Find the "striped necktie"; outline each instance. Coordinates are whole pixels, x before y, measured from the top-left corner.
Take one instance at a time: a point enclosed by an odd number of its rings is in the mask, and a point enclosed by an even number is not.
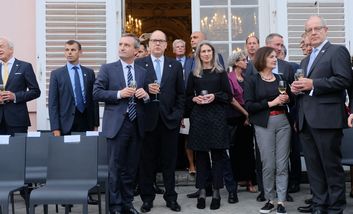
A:
[[[128,116],[130,121],[134,121],[136,117],[136,103],[134,101],[134,96],[133,96],[129,98],[128,109]],[[127,79],[128,87],[130,84],[132,80],[133,82],[133,76],[131,71],[132,67],[131,65],[127,65],[128,71]]]

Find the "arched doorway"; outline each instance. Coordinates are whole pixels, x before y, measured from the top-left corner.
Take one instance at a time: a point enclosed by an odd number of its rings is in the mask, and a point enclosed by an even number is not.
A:
[[[187,54],[191,49],[189,38],[191,33],[191,0],[166,1],[164,0],[125,0],[125,17],[128,17],[130,15],[135,18],[140,19],[142,23],[142,33],[149,33],[155,30],[161,30],[167,34],[168,47],[165,54],[170,57],[174,57],[172,50],[172,42],[176,39],[182,39],[186,42]]]

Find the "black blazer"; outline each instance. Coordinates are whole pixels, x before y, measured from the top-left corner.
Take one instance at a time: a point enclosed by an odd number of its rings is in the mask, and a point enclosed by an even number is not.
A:
[[[344,46],[334,45],[329,42],[327,42],[318,54],[311,67],[309,75],[306,74],[308,78],[312,79],[314,88],[312,96],[309,95],[310,91],[308,91],[304,94],[298,95],[299,108],[298,113],[300,131],[303,127],[304,118],[309,125],[313,128],[322,129],[332,129],[345,128],[347,125],[347,118],[345,110],[345,89],[350,87],[352,83],[352,71],[350,61],[350,55],[348,51]],[[300,67],[307,73],[307,69],[310,57],[310,55],[301,61]]]
[[[268,104],[269,99],[263,99],[258,95],[262,94],[265,88],[261,87],[261,81],[263,81],[259,73],[254,75],[248,76],[245,80],[244,89],[244,93],[245,107],[249,114],[249,119],[252,124],[257,125],[263,127],[267,127],[270,111]],[[288,85],[287,89],[287,93],[289,96],[290,102],[286,105],[293,106],[293,97],[290,91],[290,87]],[[279,74],[274,74],[277,82],[283,78]],[[287,119],[288,117],[287,107],[283,108],[286,110]]]
[[[145,130],[150,131],[154,130],[160,117],[165,126],[169,129],[174,129],[179,127],[182,117],[184,109],[185,101],[185,97],[184,92],[185,90],[183,78],[183,69],[181,63],[174,59],[164,56],[164,64],[162,78],[160,88],[160,93],[158,94],[158,98],[161,102],[150,102],[146,104],[145,109]],[[151,56],[148,56],[143,58],[135,60],[136,64],[140,65],[147,70],[147,78],[149,83],[153,83],[157,79],[156,76]],[[151,99],[153,100],[155,96],[150,94]]]
[[[16,103],[10,102],[0,105],[0,121],[5,120],[8,125],[13,127],[24,126],[29,126],[31,125],[26,102],[35,99],[39,97],[41,93],[32,65],[30,63],[22,61],[15,59],[14,63],[10,72],[5,89],[14,93],[16,97]],[[0,74],[1,84],[2,82],[2,78]],[[1,65],[0,67],[0,72],[1,74]]]
[[[126,85],[121,61],[119,61],[112,63],[102,65],[98,74],[97,79],[94,85],[93,94],[95,101],[105,102],[105,105],[103,117],[102,132],[103,136],[110,138],[114,138],[122,127],[123,123],[125,119],[128,107],[129,98],[117,99],[117,95],[118,91],[124,89]],[[137,88],[143,88],[147,91],[148,83],[146,77],[146,72],[144,68],[139,66],[135,62],[134,66],[135,76],[135,80],[137,84]],[[139,133],[140,136],[144,136],[144,103],[143,99],[135,99],[136,105],[137,120]]]
[[[76,108],[74,94],[69,74],[66,65],[51,72],[50,82],[49,89],[49,99],[48,103],[49,115],[51,130],[60,130],[64,134],[71,132],[71,130],[74,120]],[[94,128],[99,126],[99,107],[98,102],[94,102],[92,93],[93,91],[93,86],[95,79],[95,75],[93,70],[84,66],[80,65],[81,69],[83,73],[83,77],[85,92],[86,108],[88,120],[88,126],[90,130],[93,130]]]

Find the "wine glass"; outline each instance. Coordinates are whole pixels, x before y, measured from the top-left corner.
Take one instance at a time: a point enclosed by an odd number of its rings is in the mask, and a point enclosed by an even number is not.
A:
[[[280,80],[278,85],[278,89],[281,94],[285,94],[286,92],[287,85],[286,81]]]
[[[160,85],[160,84],[158,80],[155,80],[154,83],[159,89]],[[158,96],[158,92],[156,95],[155,93],[155,99],[152,101],[159,102]]]
[[[296,81],[297,81],[304,77],[304,73],[303,69],[297,69],[295,74],[294,77]]]
[[[208,91],[206,90],[201,90],[200,95],[203,96],[207,95],[208,93]],[[204,100],[202,103],[206,103]]]
[[[130,88],[136,89],[137,87],[137,82],[135,80],[131,80],[133,81],[130,81],[129,85],[129,89]],[[130,102],[128,103],[132,104],[136,104],[134,94],[131,100],[130,98]]]

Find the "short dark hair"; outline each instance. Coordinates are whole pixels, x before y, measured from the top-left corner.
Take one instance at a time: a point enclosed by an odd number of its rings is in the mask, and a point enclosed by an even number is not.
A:
[[[140,47],[140,41],[139,39],[135,34],[131,33],[123,33],[121,37],[132,37],[134,40],[134,46],[136,49]]]
[[[246,45],[248,42],[249,38],[255,38],[256,39],[258,44],[259,44],[259,38],[257,36],[253,35],[249,36],[246,38]]]
[[[79,42],[75,40],[69,40],[64,44],[70,45],[77,44],[80,51],[81,49],[82,51],[82,47],[80,43],[81,42]]]
[[[266,67],[267,64],[266,59],[275,49],[274,49],[270,47],[264,46],[266,47],[262,47],[257,50],[254,57],[254,65],[258,72],[263,71]]]

